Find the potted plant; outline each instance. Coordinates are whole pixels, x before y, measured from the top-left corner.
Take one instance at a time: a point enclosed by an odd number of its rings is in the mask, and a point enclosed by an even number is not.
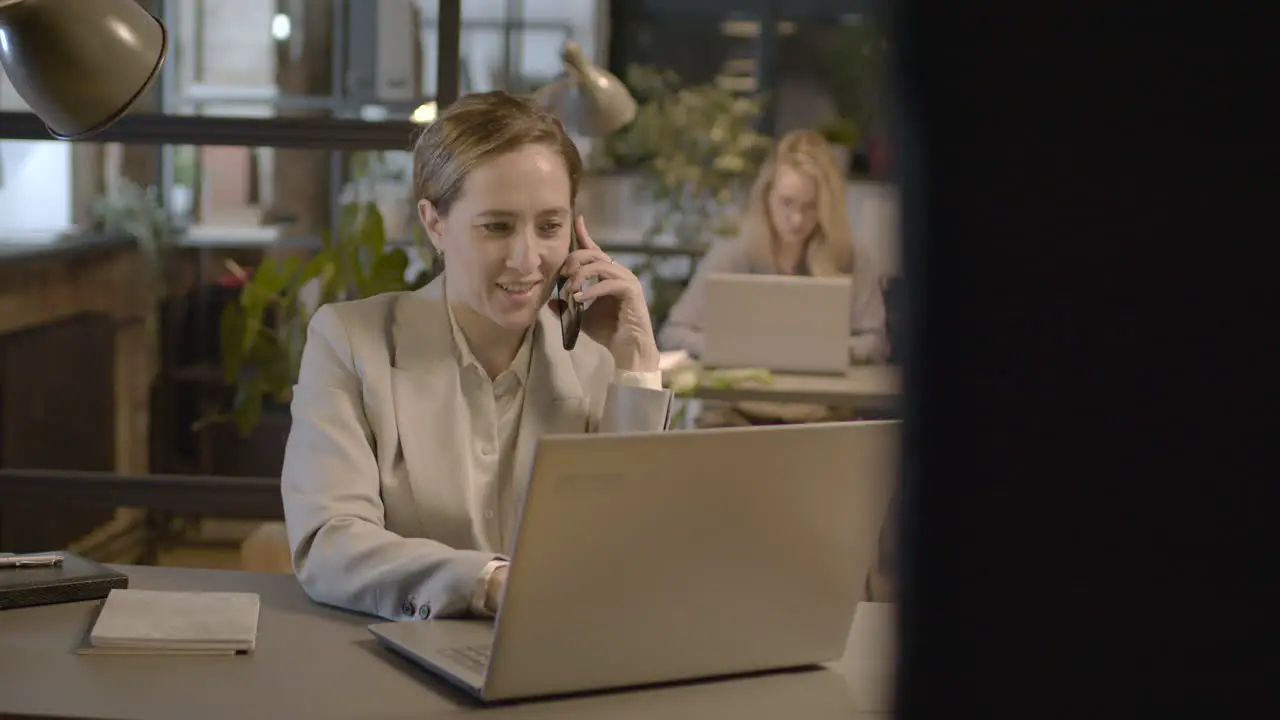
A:
[[[242,438],[261,421],[264,411],[283,408],[289,401],[299,371],[307,327],[315,310],[324,303],[367,297],[386,292],[415,289],[426,284],[436,271],[434,256],[414,278],[408,279],[411,257],[404,246],[389,246],[381,213],[373,201],[347,203],[343,208],[337,229],[323,238],[322,247],[309,257],[267,258],[252,271],[232,267],[243,283],[238,301],[227,306],[221,318],[221,350],[224,379],[232,391],[227,412],[215,419],[231,419]]]
[[[146,368],[142,370],[149,379],[148,404],[143,426],[147,428],[148,437],[144,441],[149,448],[148,464],[153,468],[163,464],[156,454],[157,448],[164,447],[170,439],[162,426],[157,434],[156,418],[165,418],[170,396],[166,391],[165,374],[174,360],[175,348],[171,332],[179,313],[170,295],[171,273],[177,234],[170,213],[162,206],[158,189],[154,187],[143,187],[127,178],[121,178],[108,193],[94,200],[89,209],[88,230],[98,234],[132,238],[142,260],[142,282],[136,287],[142,296]]]
[[[592,164],[598,167],[616,166],[623,161],[638,170],[642,189],[657,206],[644,236],[647,242],[664,236],[684,245],[698,245],[737,231],[738,202],[754,177],[773,140],[755,131],[763,106],[759,96],[745,96],[713,83],[685,87],[673,72],[636,68],[629,74],[633,82],[644,88],[647,100],[639,104],[635,122],[606,141],[606,150]]]
[[[653,158],[653,149],[642,146],[629,128],[591,141],[586,160],[588,172],[580,188],[577,203],[579,210],[593,227],[633,237],[640,236],[648,226],[654,209],[643,183],[643,169]],[[670,71],[633,64],[625,72],[625,83],[639,106],[645,106],[678,88],[679,78]]]
[[[847,142],[852,139],[853,156],[863,155],[878,141],[873,132],[878,125],[877,120],[882,108],[883,86],[886,72],[887,42],[881,29],[866,16],[857,16],[856,21],[844,26],[837,41],[828,53],[829,86],[839,118],[823,130],[834,132],[834,137],[828,135],[828,140]],[[847,168],[865,168],[865,158],[858,158],[843,166]],[[876,173],[877,168],[871,168],[872,174]]]
[[[846,173],[852,173],[854,154],[861,144],[861,135],[857,119],[847,117],[842,117],[823,126],[820,131],[824,137],[831,146],[836,165],[840,170]]]
[[[376,202],[383,218],[387,237],[397,241],[409,239],[418,223],[415,202],[409,189],[412,179],[412,157],[409,153],[398,151],[359,151],[352,153],[349,168],[351,179],[343,188],[339,196],[339,202],[345,205],[352,202],[371,201]]]
[[[167,199],[171,216],[183,224],[188,224],[197,209],[195,200],[200,190],[200,169],[198,157],[198,148],[190,146],[174,147],[172,152],[173,164],[173,176]]]
[[[742,95],[713,83],[686,86],[674,72],[634,66],[628,73],[628,83],[641,98],[635,121],[621,132],[607,138],[590,160],[590,166],[597,169],[634,168],[641,197],[650,202],[651,213],[642,236],[645,243],[665,241],[695,248],[736,233],[742,200],[773,140],[755,130],[763,109],[761,97]],[[663,277],[652,255],[633,269],[651,284],[650,309],[658,325],[684,288],[681,282]]]
[[[160,313],[168,292],[168,279],[174,232],[169,215],[161,205],[158,190],[154,187],[144,188],[127,178],[121,178],[113,191],[95,200],[89,210],[89,229],[96,233],[129,237],[134,240],[144,261],[144,284],[141,291],[145,292],[147,312],[145,319],[150,356],[154,367],[158,367],[160,358]]]

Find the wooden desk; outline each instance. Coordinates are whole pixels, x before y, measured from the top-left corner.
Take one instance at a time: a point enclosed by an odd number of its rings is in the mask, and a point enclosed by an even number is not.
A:
[[[749,381],[738,383],[730,387],[717,387],[704,375],[699,385],[689,394],[693,397],[734,402],[748,401],[789,402],[845,407],[866,410],[893,412],[900,408],[901,390],[901,376],[899,367],[886,365],[852,366],[845,375],[820,375],[773,373],[769,383]]]
[[[97,601],[0,611],[0,717],[15,718],[243,719],[310,718],[441,718],[478,710],[497,718],[640,718],[729,717],[742,719],[839,720],[888,717],[858,712],[858,697],[875,698],[883,692],[884,644],[892,619],[892,606],[862,604],[844,658],[827,668],[484,708],[422,669],[380,648],[365,628],[371,618],[315,605],[290,575],[125,566],[133,588],[259,592],[262,601],[257,650],[253,655],[233,657],[81,656],[74,653],[96,615]]]

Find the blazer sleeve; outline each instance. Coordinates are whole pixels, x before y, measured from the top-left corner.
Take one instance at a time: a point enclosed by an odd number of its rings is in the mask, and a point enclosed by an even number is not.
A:
[[[870,363],[882,363],[889,357],[889,346],[886,328],[886,312],[880,276],[874,265],[865,256],[853,268],[851,302],[851,334],[849,343],[850,357],[853,362]]]
[[[294,568],[301,585],[314,601],[392,619],[466,615],[476,579],[496,554],[459,550],[428,539],[403,537],[386,529],[373,434],[364,412],[361,385],[345,328],[332,306],[322,306],[312,318],[292,402],[292,426],[287,442],[281,481],[283,505]]]
[[[597,432],[633,432],[665,430],[669,428],[674,392],[662,387],[661,371],[650,373],[614,373],[613,381],[608,384],[603,405],[599,413],[591,419],[591,430]]]
[[[683,349],[695,357],[700,357],[704,349],[704,337],[703,333],[706,287],[710,275],[720,273],[749,273],[749,264],[741,243],[736,240],[721,240],[713,243],[699,263],[689,285],[672,308],[657,338],[659,346],[665,350]]]

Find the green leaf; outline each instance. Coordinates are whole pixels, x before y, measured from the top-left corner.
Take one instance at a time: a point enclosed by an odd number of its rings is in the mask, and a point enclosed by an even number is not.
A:
[[[406,288],[406,277],[409,261],[407,254],[401,249],[396,249],[376,257],[370,268],[368,294],[375,294],[392,291],[402,290]]]
[[[358,230],[360,218],[360,211],[361,207],[359,203],[346,203],[340,210],[338,222],[338,226],[331,245],[340,245],[345,238],[349,238]]]
[[[267,258],[260,264],[247,285],[253,288],[256,294],[261,295],[264,302],[281,294],[285,289],[294,273],[289,271],[288,266],[273,258]],[[291,258],[296,263],[296,258]]]
[[[386,245],[386,236],[383,216],[375,203],[369,202],[364,204],[359,234],[360,245],[368,252],[375,255],[382,254]]]
[[[286,343],[273,339],[260,345],[260,350],[256,359],[261,381],[260,385],[262,393],[274,398],[282,397],[293,383],[293,372],[290,354],[285,350]]]
[[[224,377],[227,383],[234,382],[243,362],[245,346],[245,320],[243,308],[237,303],[228,303],[225,307],[221,316],[220,343],[223,365]]]
[[[405,249],[389,247],[382,215],[375,203],[347,203],[340,211],[337,226],[322,234],[325,247],[304,261],[294,255],[282,261],[264,260],[243,288],[238,303],[233,303],[222,318],[224,378],[234,389],[230,416],[240,433],[248,433],[259,420],[264,399],[285,401],[298,377],[311,311],[299,301],[299,292],[309,283],[319,283],[320,304],[420,286],[430,278],[429,270],[420,274],[412,283],[405,279],[410,259]]]
[[[310,258],[292,278],[284,296],[281,300],[281,305],[291,307],[298,301],[298,295],[303,288],[316,279],[321,277],[327,272],[332,272],[333,266],[332,254],[330,250],[326,249],[317,252]]]
[[[235,426],[241,437],[246,436],[259,421],[262,410],[264,394],[261,382],[255,379],[244,383],[237,387],[233,402],[232,415]]]

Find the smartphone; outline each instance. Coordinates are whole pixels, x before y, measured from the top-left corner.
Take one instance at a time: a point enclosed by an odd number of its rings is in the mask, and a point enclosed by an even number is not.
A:
[[[576,345],[581,328],[583,308],[580,303],[564,292],[568,281],[566,276],[560,274],[556,286],[556,295],[564,302],[564,309],[560,314],[563,348],[568,351],[573,350]],[[569,250],[570,255],[579,248],[576,232],[576,222],[571,228],[571,236]]]

